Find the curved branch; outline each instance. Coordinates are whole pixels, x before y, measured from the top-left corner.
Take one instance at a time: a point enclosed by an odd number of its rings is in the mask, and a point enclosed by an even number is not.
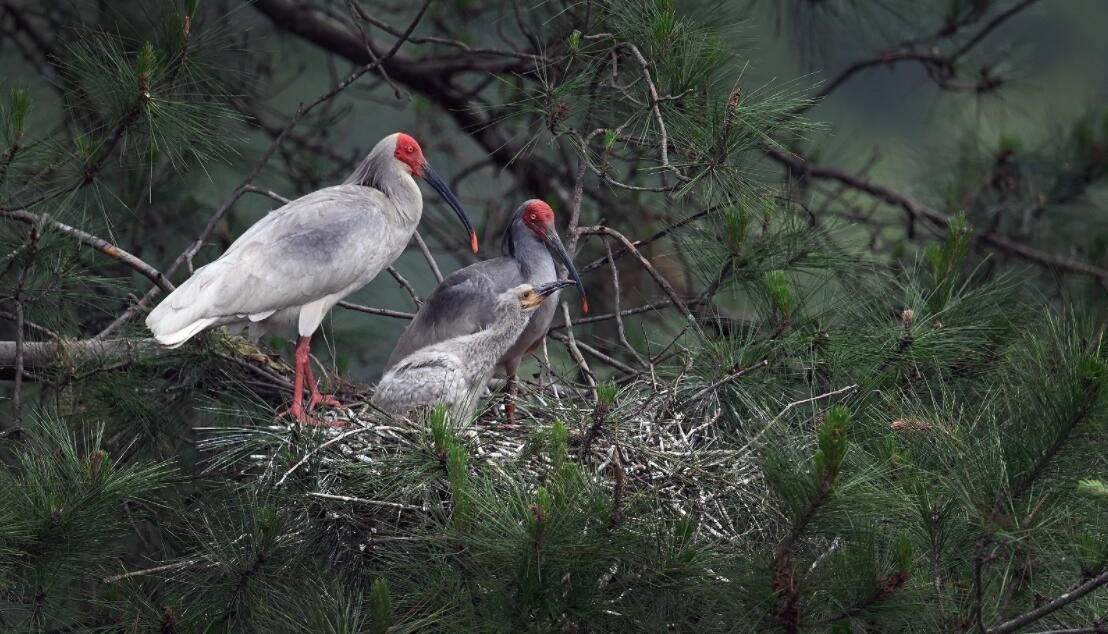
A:
[[[909,196],[885,186],[874,183],[839,169],[819,166],[796,154],[774,149],[766,149],[767,155],[787,168],[798,176],[835,181],[907,212],[913,219],[927,221],[939,234],[951,222],[949,217]],[[1091,277],[1098,281],[1102,286],[1108,287],[1108,270],[1068,256],[1043,251],[994,233],[974,232],[974,238],[1000,251],[1006,252],[1039,265]]]
[[[987,634],[1008,634],[1015,631],[1024,626],[1034,622],[1055,611],[1083,597],[1108,583],[1108,570],[1060,595],[1053,600],[1027,613],[986,630]]]
[[[159,288],[166,292],[171,292],[175,287],[159,270],[130,253],[101,238],[61,222],[50,220],[47,224],[52,228],[76,239],[80,242],[106,255],[123,263],[146,277]],[[35,225],[41,221],[42,217],[37,214],[21,209],[1,211],[0,215],[29,224]]]

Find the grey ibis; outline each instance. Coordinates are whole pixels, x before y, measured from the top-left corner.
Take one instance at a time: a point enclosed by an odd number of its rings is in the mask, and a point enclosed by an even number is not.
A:
[[[229,324],[246,324],[264,331],[297,328],[293,401],[288,411],[299,422],[313,422],[302,406],[304,382],[310,389],[309,411],[321,404],[339,405],[333,397],[320,394],[312,373],[309,356],[310,339],[331,307],[375,278],[402,254],[422,216],[423,198],[413,177],[421,177],[436,190],[456,213],[467,230],[472,250],[478,252],[477,236],[459,200],[426,161],[418,141],[405,133],[395,133],[380,140],[342,185],[323,188],[292,201],[264,216],[234,241],[218,259],[198,269],[151,312],[145,322],[160,344],[175,348],[206,328]]]
[[[556,228],[554,211],[546,202],[532,199],[523,203],[514,211],[504,232],[501,245],[501,256],[464,267],[445,278],[426,299],[416,315],[399,339],[385,367],[387,371],[413,352],[432,344],[487,328],[495,317],[495,304],[500,294],[523,283],[535,285],[549,283],[559,279],[554,256],[565,266],[577,286],[583,311],[589,311],[585,290],[571,258],[562,244]],[[514,399],[517,388],[517,371],[524,357],[540,344],[555,316],[559,296],[555,295],[532,314],[526,327],[498,359],[498,365],[508,377],[506,412],[509,422],[514,421]]]
[[[386,372],[377,387],[371,402],[387,412],[398,415],[405,415],[420,407],[445,404],[460,421],[465,421],[474,413],[480,393],[492,376],[499,361],[533,320],[533,312],[560,289],[576,282],[568,280],[537,285],[521,284],[497,294],[490,305],[491,318],[487,326],[474,333],[452,337],[422,348],[403,358]]]

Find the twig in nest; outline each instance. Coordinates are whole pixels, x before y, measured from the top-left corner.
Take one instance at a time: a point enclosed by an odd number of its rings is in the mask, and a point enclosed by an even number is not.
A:
[[[794,407],[844,393],[852,391],[858,388],[858,384],[853,384],[848,386],[808,398],[789,403],[760,431],[737,452],[741,454],[750,448],[755,443],[779,420]]]
[[[313,456],[327,447],[350,437],[373,430],[369,427],[361,428],[345,432],[321,444],[310,451],[306,454],[296,463],[276,482],[276,486],[282,486],[289,476],[306,463]]]

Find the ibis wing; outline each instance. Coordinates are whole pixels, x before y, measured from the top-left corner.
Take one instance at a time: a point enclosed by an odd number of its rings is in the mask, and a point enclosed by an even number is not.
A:
[[[323,189],[293,201],[263,217],[235,241],[219,259],[199,269],[154,310],[147,322],[155,333],[176,331],[202,319],[240,318],[303,305],[346,289],[365,277],[368,269],[387,267],[379,248],[381,237],[386,229],[389,201],[379,191],[359,186],[339,186]]]
[[[463,400],[469,393],[461,368],[462,363],[456,356],[439,352],[425,352],[421,351],[405,359],[387,372],[377,386],[372,402],[387,411],[397,414],[405,414],[419,406],[432,406],[439,403],[455,405]]]
[[[459,270],[444,279],[424,302],[417,314],[399,339],[386,365],[386,369],[391,368],[407,356],[425,347],[450,339],[475,333],[492,324],[496,297],[501,293],[525,281],[516,261],[508,257],[500,257],[474,264]]]

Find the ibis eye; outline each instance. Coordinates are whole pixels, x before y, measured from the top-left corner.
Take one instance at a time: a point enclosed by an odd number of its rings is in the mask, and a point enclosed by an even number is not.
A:
[[[533,221],[537,220],[537,216],[535,213],[531,213],[529,217],[529,220]]]
[[[408,146],[407,148],[407,152],[410,153],[414,153],[415,150],[413,146]]]

